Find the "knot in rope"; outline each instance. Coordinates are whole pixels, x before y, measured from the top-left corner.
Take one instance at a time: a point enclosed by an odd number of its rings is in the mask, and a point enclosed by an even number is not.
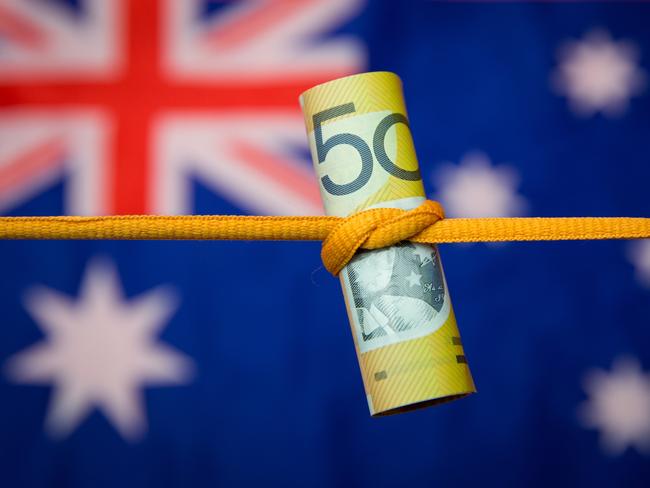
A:
[[[347,265],[359,248],[370,249],[384,248],[414,237],[440,220],[444,218],[444,210],[438,202],[427,200],[416,208],[408,211],[395,208],[379,208],[366,210],[349,216],[332,229],[324,241],[322,246],[321,257],[324,265],[329,272],[336,276]]]

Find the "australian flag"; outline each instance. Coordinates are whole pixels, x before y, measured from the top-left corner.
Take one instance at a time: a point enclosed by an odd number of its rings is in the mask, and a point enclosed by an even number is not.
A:
[[[449,404],[391,417],[370,418],[339,282],[321,268],[318,243],[1,241],[0,247],[0,487],[352,486],[367,487],[436,486],[650,486],[650,242],[588,242],[444,245],[438,251],[478,393]],[[401,75],[425,188],[454,217],[513,216],[650,216],[650,5],[639,2],[464,2],[363,0],[0,0],[0,212],[4,215],[207,214],[322,214],[298,101],[299,93],[320,82],[361,71],[388,70]],[[424,283],[424,270],[412,269],[408,279]],[[442,279],[429,269],[431,284]]]

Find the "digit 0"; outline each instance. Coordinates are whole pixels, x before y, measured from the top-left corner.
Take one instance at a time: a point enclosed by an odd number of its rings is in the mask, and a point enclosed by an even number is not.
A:
[[[375,156],[380,164],[387,172],[400,179],[412,181],[417,181],[421,179],[419,169],[410,171],[399,167],[389,158],[385,150],[385,140],[386,134],[389,128],[398,123],[403,123],[410,130],[410,126],[407,119],[404,115],[397,113],[391,113],[381,120],[376,129],[373,138],[373,145]]]

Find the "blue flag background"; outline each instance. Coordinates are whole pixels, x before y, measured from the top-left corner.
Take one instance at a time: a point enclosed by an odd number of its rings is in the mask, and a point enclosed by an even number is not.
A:
[[[339,284],[320,266],[318,243],[196,242],[15,242],[0,242],[0,360],[6,365],[0,377],[0,486],[371,486],[647,486],[650,481],[650,251],[646,243],[613,242],[511,243],[500,245],[443,245],[440,251],[463,342],[479,393],[449,404],[392,417],[370,418]],[[367,48],[367,70],[393,70],[402,77],[411,126],[426,188],[432,198],[440,199],[452,216],[493,211],[502,215],[555,216],[650,216],[650,89],[647,78],[650,68],[650,5],[632,3],[562,4],[512,4],[373,1],[322,38],[356,36]],[[36,286],[69,296],[60,303],[82,304],[84,275],[109,275],[112,267],[118,274],[114,311],[163,284],[176,304],[151,335],[153,342],[184,358],[187,373],[173,381],[136,382],[130,385],[146,421],[137,429],[129,424],[129,406],[111,415],[103,409],[112,402],[94,394],[68,429],[46,421],[64,387],[52,377],[34,385],[12,369],[12,360],[34,345],[57,343],[29,292]],[[6,215],[63,215],[69,179],[65,175],[4,211]],[[239,214],[251,211],[196,175],[190,175],[192,214]],[[627,47],[583,68],[576,63],[578,82],[562,81],[561,64],[571,62],[571,43],[593,43],[589,54],[624,41]],[[217,19],[231,4],[204,3],[202,18]],[[41,307],[53,322],[58,309],[51,300]],[[63,7],[84,15],[83,2],[69,2]],[[310,168],[305,139],[300,158]],[[597,85],[597,78],[612,75],[614,82]],[[114,314],[116,328],[125,316]],[[89,320],[102,320],[86,310]]]

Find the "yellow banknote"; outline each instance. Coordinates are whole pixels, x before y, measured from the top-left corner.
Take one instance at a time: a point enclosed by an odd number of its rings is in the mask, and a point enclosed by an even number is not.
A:
[[[359,252],[341,272],[340,277],[371,415],[385,415],[461,397],[475,391],[456,324],[437,247],[406,242],[384,249]],[[424,201],[424,191],[403,98],[401,80],[393,73],[376,72],[350,76],[319,85],[303,93],[300,100],[305,118],[310,148],[327,215],[345,216],[368,208],[387,207],[412,209]]]

